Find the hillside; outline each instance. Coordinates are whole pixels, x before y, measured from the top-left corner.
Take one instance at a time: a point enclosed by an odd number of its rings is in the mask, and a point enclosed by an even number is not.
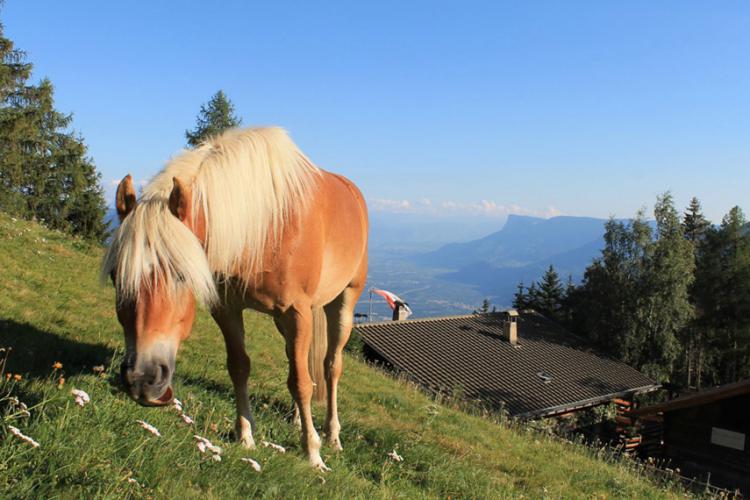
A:
[[[175,391],[195,425],[184,424],[172,409],[139,407],[117,388],[117,374],[123,341],[114,313],[112,288],[98,286],[97,272],[101,250],[31,223],[14,220],[0,212],[0,349],[0,415],[0,498],[98,497],[213,498],[247,497],[432,498],[564,497],[568,498],[637,497],[673,497],[681,494],[670,486],[657,485],[630,463],[596,459],[601,453],[516,426],[502,425],[436,403],[408,384],[398,381],[348,356],[340,397],[344,452],[337,455],[324,447],[323,456],[333,471],[324,476],[309,469],[300,452],[297,435],[289,421],[290,400],[286,388],[286,367],[282,343],[269,318],[252,313],[245,315],[252,361],[251,396],[258,426],[256,441],[267,440],[287,447],[285,455],[266,447],[247,452],[231,441],[233,394],[224,367],[224,347],[219,333],[204,311],[197,318],[192,337],[184,343],[176,366]],[[225,449],[220,463],[198,452],[192,434],[200,434]],[[91,403],[79,409],[69,392],[75,387],[91,394]],[[10,424],[41,443],[36,449],[9,434]],[[136,424],[140,418],[160,429],[162,437],[153,437]],[[21,416],[13,396],[29,406],[30,417]],[[240,460],[250,456],[262,465],[259,473]],[[395,449],[404,461],[395,463],[387,454]],[[93,371],[98,364],[105,367],[101,376]],[[318,427],[323,409],[316,409]]]

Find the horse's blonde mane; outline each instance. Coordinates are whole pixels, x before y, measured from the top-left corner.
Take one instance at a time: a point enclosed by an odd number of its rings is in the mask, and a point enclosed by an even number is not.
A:
[[[117,286],[122,298],[135,298],[143,285],[151,287],[154,281],[161,281],[172,292],[181,286],[189,287],[199,301],[210,305],[217,299],[215,279],[238,277],[244,281],[252,274],[260,271],[265,249],[277,242],[291,216],[305,210],[319,172],[281,128],[255,128],[242,130],[232,130],[209,140],[195,150],[187,151],[170,161],[145,189],[133,213],[127,216],[116,232],[103,262],[102,276],[105,280],[116,268],[118,273]],[[168,203],[175,176],[192,188],[193,214],[204,213],[206,225],[206,245],[202,246],[197,237],[169,211]]]

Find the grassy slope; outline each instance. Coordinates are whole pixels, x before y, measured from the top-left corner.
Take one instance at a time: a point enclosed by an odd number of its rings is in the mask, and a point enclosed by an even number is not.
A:
[[[334,472],[323,475],[310,471],[300,453],[297,435],[289,421],[290,400],[285,387],[286,368],[281,339],[267,317],[248,312],[246,322],[253,365],[251,393],[258,426],[257,441],[264,439],[285,445],[289,451],[283,455],[266,448],[248,452],[232,442],[233,394],[224,367],[223,345],[217,328],[203,311],[198,317],[192,337],[182,347],[177,366],[175,389],[196,426],[183,424],[172,409],[141,408],[124,396],[115,385],[122,336],[114,315],[112,287],[98,287],[97,274],[100,251],[31,223],[15,221],[0,212],[0,347],[13,347],[5,371],[23,375],[21,382],[0,380],[0,497],[106,496],[201,497],[265,496],[406,498],[425,497],[675,497],[675,491],[656,485],[637,473],[631,465],[597,460],[592,451],[521,429],[510,428],[436,404],[406,383],[398,382],[355,359],[347,358],[340,403],[345,451],[337,456],[325,447],[322,455]],[[200,455],[191,437],[196,432],[225,448],[222,462],[211,462]],[[13,418],[8,398],[12,393],[31,407],[31,418]],[[37,450],[9,435],[7,424],[15,425],[42,444]],[[69,390],[74,387],[88,391],[93,402],[81,409],[75,406]],[[134,422],[143,418],[161,430],[162,438],[151,437]],[[250,456],[262,463],[264,469],[258,474],[238,458]],[[108,369],[104,377],[96,377],[91,367],[104,363]],[[405,460],[398,464],[386,456],[394,448]],[[62,371],[51,369],[55,360],[63,363]],[[63,374],[66,381],[61,389],[56,380]],[[324,411],[317,409],[317,426]]]

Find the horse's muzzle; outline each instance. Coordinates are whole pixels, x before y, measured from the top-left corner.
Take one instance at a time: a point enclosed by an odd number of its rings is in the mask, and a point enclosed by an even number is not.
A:
[[[137,402],[144,406],[163,406],[171,403],[173,399],[173,391],[171,387],[172,371],[168,363],[151,363],[144,366],[140,366],[136,369],[124,360],[121,366],[121,380],[126,392]]]

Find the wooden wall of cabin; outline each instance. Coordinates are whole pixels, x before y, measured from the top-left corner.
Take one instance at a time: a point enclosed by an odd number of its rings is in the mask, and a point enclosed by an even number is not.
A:
[[[748,477],[750,469],[750,395],[742,395],[689,408],[666,412],[664,416],[664,450],[667,457],[673,459],[676,464],[682,464],[692,471],[700,471],[711,472],[712,477],[719,482],[726,476],[727,480],[735,483],[744,490],[750,488],[750,481]],[[714,428],[745,434],[744,449],[740,450],[712,443],[712,432]]]

